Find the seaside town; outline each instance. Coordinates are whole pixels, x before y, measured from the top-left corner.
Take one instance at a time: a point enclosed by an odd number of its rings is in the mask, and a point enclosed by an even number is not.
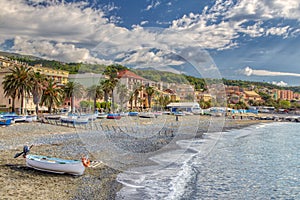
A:
[[[255,114],[262,113],[276,113],[283,114],[291,113],[296,114],[300,105],[300,93],[289,90],[285,90],[262,87],[259,88],[254,85],[247,87],[234,86],[222,84],[210,84],[199,90],[196,90],[194,85],[187,83],[156,82],[142,77],[122,66],[117,69],[113,65],[106,68],[102,74],[87,73],[75,74],[71,74],[67,71],[44,67],[40,64],[31,67],[27,64],[1,55],[0,60],[0,80],[1,84],[0,91],[1,95],[0,100],[0,112],[7,113],[13,112],[27,117],[39,115],[41,116],[46,113],[87,112],[95,112],[100,113],[99,118],[103,117],[105,112],[123,113],[131,111],[138,112],[160,111],[169,114],[187,115],[196,114],[228,114],[251,113]],[[277,107],[268,105],[271,102],[275,102]]]

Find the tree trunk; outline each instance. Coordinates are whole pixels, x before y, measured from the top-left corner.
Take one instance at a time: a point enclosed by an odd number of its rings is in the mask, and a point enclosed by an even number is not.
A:
[[[148,103],[149,105],[148,106],[150,110],[151,108],[151,96],[148,96]]]
[[[51,101],[49,107],[48,106],[48,111],[51,115],[52,111],[52,107],[53,101]]]
[[[114,97],[113,90],[111,90],[112,94],[112,105],[111,106],[113,114],[114,112]]]
[[[74,106],[75,99],[74,95],[72,95],[71,100],[71,104],[72,110],[71,108],[72,113],[75,113],[75,104]]]
[[[16,97],[12,98],[12,112],[15,112],[15,98]]]
[[[96,108],[96,104],[97,98],[95,96],[94,101],[94,111],[95,113],[97,106]]]
[[[23,111],[24,107],[23,108],[24,100],[24,95],[22,93],[21,98],[21,115],[23,115],[24,109]]]
[[[37,103],[35,109],[35,111],[38,118],[38,113],[39,107]]]

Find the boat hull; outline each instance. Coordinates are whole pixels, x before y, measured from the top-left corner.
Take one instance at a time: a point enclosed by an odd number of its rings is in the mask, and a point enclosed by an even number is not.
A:
[[[12,120],[13,119],[5,118],[0,118],[0,125],[5,125],[6,126],[11,124]]]
[[[97,117],[99,119],[103,119],[107,118],[107,114],[105,113],[99,113]]]
[[[140,114],[137,112],[130,112],[129,111],[128,116],[138,116]]]
[[[158,117],[153,113],[140,113],[139,116],[141,118],[153,118]]]
[[[108,114],[107,117],[107,119],[121,119],[121,115],[119,114]]]
[[[60,119],[62,123],[75,124],[86,124],[90,121],[89,120],[86,116],[86,118],[81,118],[65,117],[61,117],[61,119]]]
[[[26,165],[31,168],[33,168],[37,170],[49,172],[62,174],[81,175],[83,174],[85,170],[84,166],[80,160],[67,160],[63,159],[37,155],[27,155],[26,158]]]

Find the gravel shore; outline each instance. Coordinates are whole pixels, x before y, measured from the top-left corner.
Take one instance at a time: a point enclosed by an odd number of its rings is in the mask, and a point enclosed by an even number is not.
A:
[[[20,157],[14,160],[13,156],[17,153],[22,151],[23,145],[29,145],[34,144],[31,153],[35,154],[46,155],[68,159],[77,159],[84,155],[88,155],[88,150],[86,149],[77,133],[75,128],[34,122],[30,123],[15,124],[7,127],[0,127],[0,186],[1,188],[0,193],[1,199],[76,199],[114,199],[117,192],[121,189],[122,185],[115,180],[120,171],[100,163],[96,167],[87,168],[83,176],[78,176],[64,175],[42,172],[26,167],[24,158]],[[140,144],[137,139],[135,143],[124,147],[125,142],[121,143],[123,148],[128,148],[132,151],[153,151],[161,147],[160,144],[170,141],[175,137],[171,130],[166,130],[159,136],[154,136]],[[241,128],[250,125],[267,122],[259,120],[226,120],[222,130],[227,130],[235,128]],[[203,116],[196,133],[193,137],[201,138],[202,134],[207,132],[209,125],[210,118]],[[121,138],[116,135],[109,135],[115,140],[124,140],[125,138]],[[175,140],[186,139],[192,136],[186,135],[182,135]],[[103,120],[101,124],[111,125],[109,120]],[[197,116],[186,116],[190,121]],[[94,160],[93,155],[89,155],[91,160]],[[169,120],[173,120],[176,125],[175,119],[171,118]],[[179,121],[184,119],[180,117]]]

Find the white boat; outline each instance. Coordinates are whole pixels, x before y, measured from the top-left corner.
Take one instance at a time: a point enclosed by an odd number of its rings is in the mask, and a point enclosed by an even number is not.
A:
[[[12,123],[15,123],[26,122],[26,116],[21,116],[14,118]]]
[[[143,112],[145,113],[140,113],[139,116],[141,118],[155,118],[155,114],[151,112]]]
[[[105,113],[98,113],[98,114],[97,118],[100,119],[106,119],[107,118],[107,114]]]
[[[82,117],[80,118],[84,117],[89,119],[87,120],[96,120],[98,116],[98,113],[93,113],[95,114],[83,114],[78,117]]]
[[[68,160],[57,158],[46,156],[36,155],[28,154],[30,155],[26,155],[26,164],[28,167],[43,171],[57,173],[64,174],[64,173],[68,174],[77,175],[81,175],[84,173],[85,169],[85,165],[88,166],[83,160]]]
[[[26,116],[26,122],[32,122],[37,121],[37,116]]]
[[[122,112],[120,113],[121,117],[125,117],[129,115],[129,113],[127,112]]]
[[[87,117],[71,116],[61,116],[60,120],[62,123],[77,124],[87,124],[89,122],[89,118]]]
[[[1,117],[5,118],[9,118],[12,119],[11,123],[25,122],[26,120],[26,116],[22,116],[15,114],[17,113],[12,112],[9,112],[1,114],[0,118]]]

